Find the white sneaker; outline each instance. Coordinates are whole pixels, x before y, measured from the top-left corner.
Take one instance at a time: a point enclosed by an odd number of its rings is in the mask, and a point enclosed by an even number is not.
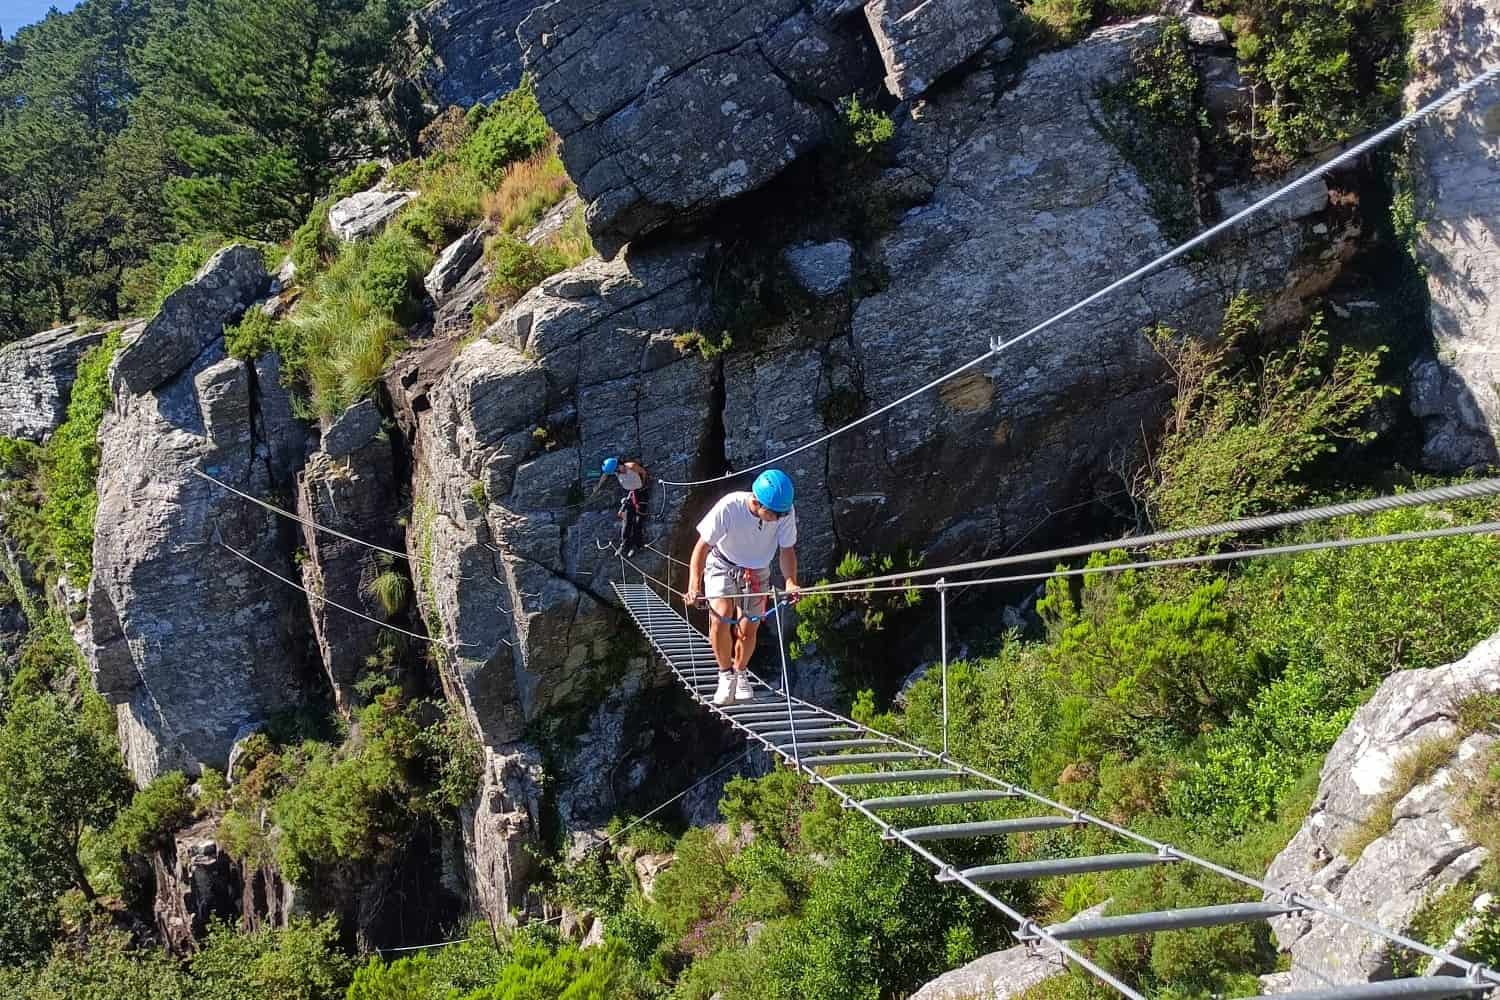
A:
[[[716,706],[724,706],[733,702],[735,698],[735,681],[733,671],[719,671],[718,676],[718,683],[712,702]]]
[[[735,683],[734,701],[739,702],[748,702],[754,699],[754,694],[749,676],[747,671],[739,671]]]

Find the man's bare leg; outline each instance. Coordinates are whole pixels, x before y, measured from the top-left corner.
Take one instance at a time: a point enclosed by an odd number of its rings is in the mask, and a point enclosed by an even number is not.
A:
[[[730,671],[737,662],[736,629],[725,620],[734,617],[735,611],[734,603],[731,599],[718,598],[711,600],[711,607],[714,613],[711,617],[710,630],[710,642],[720,671]]]
[[[734,649],[733,669],[737,672],[743,672],[747,670],[749,661],[753,655],[755,649],[759,623],[742,621],[738,630],[738,635]]]

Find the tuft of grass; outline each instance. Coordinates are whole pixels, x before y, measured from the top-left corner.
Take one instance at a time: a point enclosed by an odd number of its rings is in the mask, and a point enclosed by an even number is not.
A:
[[[395,617],[405,606],[410,593],[409,582],[404,575],[393,569],[387,569],[373,578],[367,587],[367,594],[376,601],[387,619]]]
[[[499,231],[523,235],[539,222],[546,213],[575,190],[558,153],[559,144],[555,138],[546,147],[529,157],[508,167],[497,189],[483,196],[483,214]]]
[[[692,330],[673,337],[672,342],[679,352],[686,354],[696,351],[704,360],[711,361],[727,352],[733,345],[733,338],[725,331],[717,339],[700,331]]]
[[[459,163],[448,160],[424,170],[416,183],[422,194],[404,209],[394,224],[394,228],[409,235],[432,250],[440,249],[467,231],[483,217],[483,202],[487,195],[487,186],[482,177]]]
[[[1415,788],[1429,780],[1440,769],[1452,760],[1460,742],[1459,736],[1426,740],[1397,762],[1390,783],[1377,799],[1369,815],[1350,835],[1342,846],[1343,854],[1352,861],[1357,860],[1368,846],[1389,832],[1393,825],[1394,807]]]
[[[388,360],[403,344],[404,330],[389,306],[396,304],[402,313],[411,307],[411,299],[397,304],[402,289],[413,295],[412,275],[424,274],[431,259],[425,250],[408,235],[388,232],[372,243],[347,244],[324,274],[317,278],[294,314],[285,321],[288,369],[306,380],[314,413],[333,416],[367,395],[378,381]]]

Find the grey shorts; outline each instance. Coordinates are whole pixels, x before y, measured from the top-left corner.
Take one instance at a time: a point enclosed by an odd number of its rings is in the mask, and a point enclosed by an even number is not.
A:
[[[770,567],[752,571],[734,566],[721,558],[716,552],[710,552],[705,565],[704,580],[704,593],[707,598],[734,598],[740,614],[754,616],[762,615],[767,605],[767,597],[741,598],[741,594],[768,592],[770,584]]]

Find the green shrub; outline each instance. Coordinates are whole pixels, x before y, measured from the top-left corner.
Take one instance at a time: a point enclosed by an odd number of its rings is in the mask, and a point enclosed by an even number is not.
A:
[[[158,948],[134,950],[129,933],[102,927],[90,927],[86,947],[57,949],[36,965],[0,969],[0,998],[7,1000],[135,1000],[148,997],[152,1000],[220,1000],[217,995],[209,996],[191,991],[187,977],[177,961]],[[6,906],[5,900],[0,898],[0,910]]]
[[[244,315],[239,323],[225,328],[225,348],[231,356],[252,363],[265,353],[280,349],[278,322],[262,309],[253,305]]]
[[[430,257],[416,240],[400,232],[388,231],[375,239],[370,245],[359,279],[359,287],[375,308],[398,320],[410,321],[416,302],[422,293],[422,279],[431,263]]]
[[[566,269],[567,265],[561,254],[546,245],[532,246],[521,239],[503,233],[493,238],[486,249],[486,254],[493,272],[486,287],[487,298],[494,306],[506,308],[547,278]]]
[[[428,1000],[438,995],[428,954],[420,953],[410,957],[400,958],[388,964],[373,956],[367,964],[356,971],[346,994],[346,1000]]]
[[[1297,475],[1319,458],[1336,452],[1339,442],[1366,442],[1374,436],[1362,421],[1377,401],[1396,390],[1377,382],[1382,350],[1364,354],[1347,348],[1333,354],[1320,316],[1315,315],[1292,348],[1266,356],[1253,370],[1230,368],[1227,359],[1239,340],[1258,324],[1258,310],[1241,298],[1230,304],[1222,337],[1213,344],[1179,336],[1164,327],[1151,332],[1152,341],[1173,371],[1177,393],[1165,435],[1154,459],[1156,476],[1147,493],[1158,524],[1165,528],[1222,521],[1293,505],[1307,496],[1307,486]]]
[[[358,164],[335,183],[329,195],[336,200],[346,198],[374,187],[382,175],[382,166],[377,162],[372,161]]]
[[[187,778],[180,772],[168,772],[135,793],[130,802],[116,817],[109,831],[109,837],[120,850],[127,854],[144,854],[162,847],[171,835],[192,821],[195,809]]]
[[[291,256],[299,282],[305,284],[322,271],[326,265],[338,252],[339,244],[328,225],[328,215],[334,199],[324,199],[316,204],[308,216],[294,232],[291,242]]]
[[[555,948],[543,943],[521,941],[516,944],[511,960],[504,966],[497,982],[492,986],[472,992],[463,1000],[617,1000],[617,989],[626,974],[625,962],[616,947],[608,946],[581,950],[572,945],[561,945]]]
[[[271,813],[281,835],[274,845],[276,862],[289,879],[305,881],[315,870],[342,864],[370,864],[387,857],[417,819],[436,820],[439,804],[431,790],[439,762],[430,760],[413,707],[402,704],[399,689],[390,688],[357,715],[357,737],[338,750],[309,740],[281,765],[290,780],[272,801]]]
[[[789,651],[794,659],[813,653],[829,658],[839,669],[841,680],[849,691],[870,687],[882,698],[892,695],[900,678],[910,667],[891,637],[903,634],[921,603],[921,591],[914,589],[888,593],[854,589],[836,594],[825,592],[809,594],[798,603],[796,634]],[[836,567],[832,583],[855,580],[874,575],[885,576],[920,567],[921,559],[908,552],[898,555],[865,556],[847,552]],[[820,586],[831,581],[821,579]]]
[[[529,77],[516,89],[490,105],[476,105],[468,114],[469,134],[457,151],[457,161],[491,187],[498,184],[506,167],[535,153],[544,147],[551,137],[551,131],[540,110]]]
[[[393,618],[403,610],[409,597],[410,585],[408,579],[397,570],[387,569],[372,579],[368,588],[368,594],[375,599],[387,619]]]
[[[574,862],[556,861],[548,865],[553,881],[551,894],[560,903],[574,910],[588,912],[604,917],[615,915],[623,910],[633,888],[632,878],[624,865],[607,852],[590,851]]]
[[[263,1000],[272,996],[289,1000],[342,1000],[353,973],[353,964],[339,948],[337,921],[332,918],[316,923],[294,916],[288,926],[243,932],[221,923],[214,923],[190,963],[192,996],[197,1000]]]
[[[446,163],[424,170],[419,181],[421,195],[404,209],[394,224],[394,230],[406,232],[430,249],[438,250],[470,229],[482,218],[484,201],[488,186],[479,175],[456,163]]]
[[[1256,135],[1249,137],[1257,157],[1269,167],[1284,167],[1313,149],[1350,138],[1396,110],[1407,73],[1407,52],[1412,28],[1421,25],[1427,4],[1367,3],[1362,0],[1209,0],[1207,11],[1229,16],[1242,74],[1268,93],[1257,105]]]
[[[680,334],[674,335],[672,339],[673,346],[682,354],[697,353],[704,361],[712,361],[728,352],[733,346],[733,339],[726,330],[717,339],[698,330],[692,330]]]
[[[891,117],[873,108],[863,107],[857,96],[850,96],[842,101],[839,107],[847,142],[862,153],[872,152],[893,138],[895,129]]]

